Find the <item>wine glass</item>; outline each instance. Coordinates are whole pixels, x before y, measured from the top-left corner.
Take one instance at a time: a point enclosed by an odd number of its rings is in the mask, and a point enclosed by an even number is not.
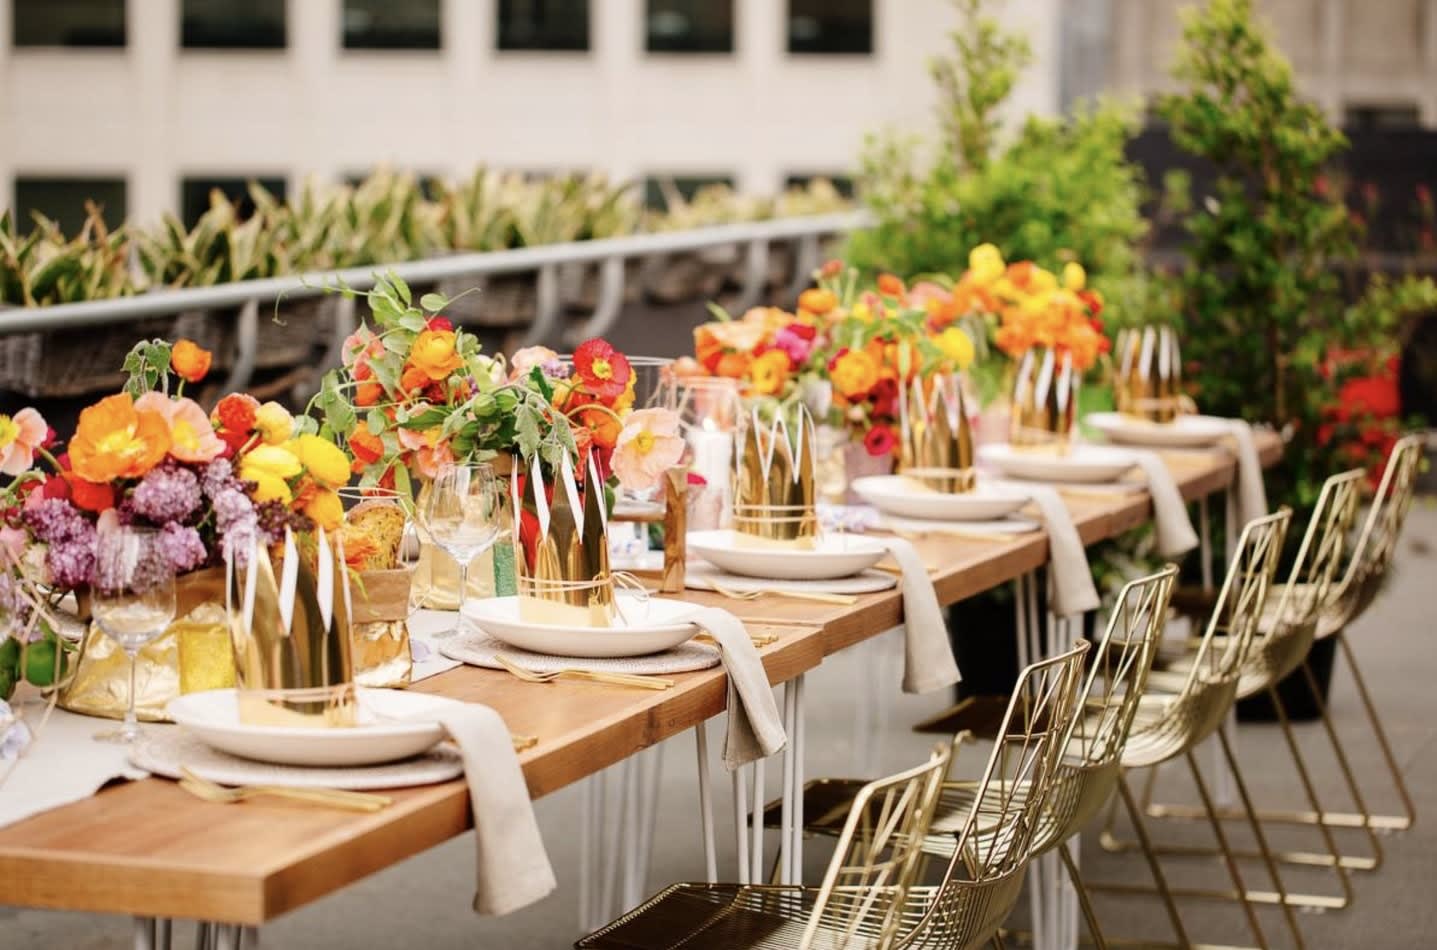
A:
[[[451,556],[459,566],[459,616],[454,630],[435,635],[441,638],[453,636],[462,630],[468,571],[473,560],[493,545],[501,534],[503,511],[499,481],[489,463],[452,466],[442,470],[432,485],[425,512],[424,526],[434,543]]]
[[[92,585],[92,613],[101,630],[119,645],[129,659],[129,683],[127,711],[121,729],[96,734],[96,740],[131,744],[140,734],[135,711],[137,656],[142,647],[166,632],[176,615],[176,595],[173,569],[160,544],[160,533],[154,529],[121,525],[103,525],[97,535],[96,556]]]

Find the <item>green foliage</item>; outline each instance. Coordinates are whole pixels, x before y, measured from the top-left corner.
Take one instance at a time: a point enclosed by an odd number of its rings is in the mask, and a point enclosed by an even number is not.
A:
[[[1431,281],[1373,282],[1357,305],[1343,309],[1339,268],[1356,255],[1357,229],[1325,176],[1330,163],[1348,144],[1316,105],[1299,97],[1290,65],[1274,47],[1250,0],[1212,0],[1185,15],[1184,38],[1172,73],[1185,89],[1162,99],[1158,106],[1180,147],[1213,163],[1219,174],[1214,194],[1194,203],[1184,222],[1191,238],[1186,269],[1177,280],[1183,297],[1184,353],[1200,406],[1209,413],[1274,422],[1293,435],[1278,482],[1278,498],[1304,509],[1313,502],[1323,479],[1356,458],[1329,436],[1344,373],[1334,371],[1335,362],[1360,364],[1368,372],[1395,347],[1396,329],[1403,314],[1433,305]],[[1333,360],[1340,351],[1355,351],[1361,358]]]
[[[132,240],[129,231],[123,226],[112,231],[108,230],[96,206],[87,202],[87,218],[79,234],[67,240],[61,232],[58,224],[38,214],[29,235],[23,234],[9,209],[0,214],[0,303],[31,307],[105,299],[133,294],[139,289],[129,270],[128,258]]]
[[[983,0],[960,0],[961,26],[951,34],[953,53],[931,66],[941,95],[938,116],[944,134],[927,159],[921,141],[889,135],[870,136],[862,158],[861,196],[879,220],[877,226],[850,239],[847,259],[867,271],[884,270],[903,275],[962,271],[973,246],[995,243],[1009,261],[1029,259],[1054,270],[1070,259],[1083,263],[1097,288],[1110,295],[1115,282],[1130,275],[1138,263],[1134,248],[1147,231],[1140,211],[1143,189],[1140,170],[1126,159],[1124,149],[1136,126],[1133,109],[1112,101],[1079,107],[1067,118],[1028,118],[1009,144],[998,143],[999,111],[1031,56],[1025,39],[1008,34],[983,11]]]
[[[134,345],[123,361],[122,368],[127,377],[123,390],[136,398],[150,391],[168,391],[172,348],[169,342],[159,339],[140,341]]]

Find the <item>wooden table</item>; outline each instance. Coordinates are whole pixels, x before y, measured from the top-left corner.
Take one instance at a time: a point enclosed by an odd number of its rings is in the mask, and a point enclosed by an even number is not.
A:
[[[0,829],[0,892],[9,905],[157,917],[209,920],[256,926],[449,839],[470,828],[466,789],[461,781],[394,792],[395,804],[379,813],[361,815],[276,801],[253,801],[237,807],[199,802],[167,780],[150,779],[113,786],[91,798]],[[548,794],[722,713],[725,707],[726,680],[720,669],[677,675],[677,686],[661,693],[578,683],[527,685],[501,672],[463,666],[417,684],[414,689],[488,704],[500,712],[513,733],[540,737],[520,758],[532,797]],[[771,683],[784,683],[818,666],[826,656],[885,631],[901,622],[901,597],[891,591],[863,596],[851,608],[773,598],[744,603],[694,591],[685,598],[720,605],[743,617],[752,631],[775,634],[778,639],[761,650]],[[934,537],[917,542],[931,564],[940,600],[950,604],[1012,580],[1046,563],[1046,534],[1038,532],[1003,543]],[[1105,498],[1087,495],[1068,499],[1082,537],[1090,544],[1139,526],[1152,516],[1148,496],[1142,492]],[[1234,476],[1234,463],[1224,455],[1173,453],[1166,455],[1186,499],[1202,498],[1227,488]],[[1282,449],[1274,435],[1258,434],[1264,465],[1274,464]]]

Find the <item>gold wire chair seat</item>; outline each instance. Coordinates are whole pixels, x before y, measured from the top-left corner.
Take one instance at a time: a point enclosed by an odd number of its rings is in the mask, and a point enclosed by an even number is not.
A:
[[[1178,685],[1176,673],[1171,680],[1160,671],[1153,671],[1148,678],[1149,691],[1139,699],[1131,728],[1122,752],[1121,763],[1124,769],[1144,768],[1170,761],[1198,745],[1221,727],[1236,695],[1238,676],[1230,675],[1208,680],[1200,676],[1187,691],[1180,693],[1159,692],[1165,686]],[[1187,674],[1181,674],[1181,680],[1187,680]]]

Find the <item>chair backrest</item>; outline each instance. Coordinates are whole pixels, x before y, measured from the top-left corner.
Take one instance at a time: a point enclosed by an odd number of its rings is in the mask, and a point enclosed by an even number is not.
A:
[[[1352,550],[1352,555],[1337,594],[1359,600],[1354,613],[1365,607],[1375,593],[1390,563],[1415,490],[1415,484],[1425,450],[1426,438],[1424,434],[1412,434],[1402,438],[1394,445],[1361,532]]]
[[[1292,567],[1287,584],[1283,586],[1273,615],[1275,622],[1265,635],[1274,637],[1312,625],[1331,594],[1357,512],[1365,472],[1361,469],[1353,469],[1327,478],[1323,486]]]
[[[1006,916],[1006,901],[1016,900],[1023,869],[1030,857],[1036,828],[1053,785],[1059,756],[1077,710],[1084,660],[1091,646],[1084,640],[1072,650],[1029,666],[1021,672],[964,825],[957,835],[957,845],[938,887],[930,893],[922,913],[899,942],[900,947],[962,948],[981,935],[990,920]]]
[[[1292,511],[1285,507],[1275,513],[1252,520],[1244,526],[1184,688],[1184,694],[1190,694],[1199,681],[1207,684],[1236,681],[1254,639],[1281,554]]]
[[[1130,581],[1121,591],[1110,615],[1104,635],[1092,653],[1088,671],[1081,693],[1080,711],[1075,715],[1064,753],[1069,761],[1076,759],[1083,767],[1098,768],[1119,759],[1147,679],[1165,623],[1168,607],[1178,570],[1173,564],[1156,573]]]
[[[936,745],[926,763],[865,785],[855,797],[798,948],[809,948],[820,930],[837,945],[845,944],[835,934],[839,934],[861,946],[886,945],[899,931],[906,894],[920,868],[923,841],[929,831],[952,756],[968,734],[960,733],[954,740]]]

